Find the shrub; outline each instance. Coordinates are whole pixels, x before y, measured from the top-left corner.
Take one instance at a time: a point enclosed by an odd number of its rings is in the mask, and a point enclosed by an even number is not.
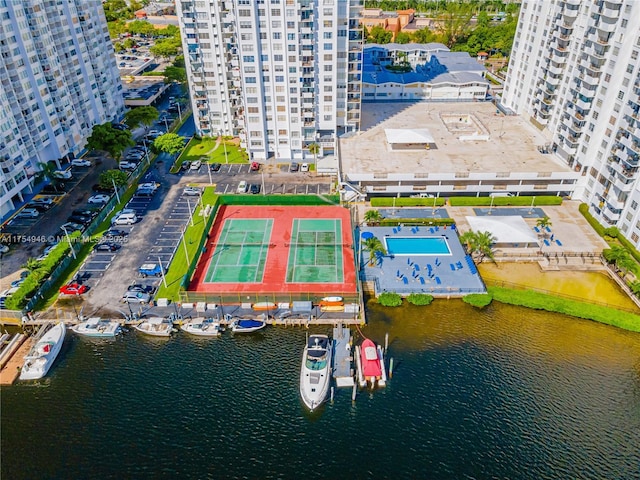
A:
[[[434,299],[433,295],[418,293],[412,293],[407,297],[407,301],[411,304],[421,306],[425,305],[429,305]]]
[[[598,305],[590,304],[541,293],[530,290],[515,290],[502,287],[493,287],[488,287],[489,294],[499,302],[569,315],[580,318],[597,321],[601,323],[618,327],[629,331],[640,332],[640,316],[632,313]]]
[[[604,229],[604,235],[614,238],[617,238],[619,235],[619,231],[617,227],[613,226]]]
[[[597,233],[601,236],[605,236],[605,230],[603,226],[588,212],[589,208],[587,204],[583,203],[579,206],[579,212],[584,216],[587,221]]]
[[[396,207],[413,206],[418,206],[433,207],[435,199],[435,206],[443,206],[446,202],[445,198],[412,198],[402,197],[398,198],[392,197],[373,197],[370,202],[372,207],[392,207],[395,205]]]
[[[561,205],[563,201],[562,197],[554,196],[536,196],[535,199],[531,196],[515,196],[511,197],[451,197],[448,203],[452,206],[491,206],[493,203],[493,206],[531,206],[533,200],[534,206],[550,205],[549,206]]]
[[[400,224],[410,226],[414,225],[423,226],[446,226],[454,224],[454,220],[450,218],[402,218],[398,219],[384,218],[379,221],[379,226],[396,226]]]
[[[223,205],[326,205],[339,204],[339,196],[335,195],[325,195],[323,196],[313,195],[227,195],[221,195],[220,200]]]
[[[493,298],[490,294],[470,294],[463,297],[462,300],[466,303],[478,308],[483,308],[487,306],[492,302]]]
[[[381,294],[378,298],[378,302],[382,305],[388,307],[396,307],[402,305],[402,299],[400,295],[396,293],[390,292],[386,292]]]

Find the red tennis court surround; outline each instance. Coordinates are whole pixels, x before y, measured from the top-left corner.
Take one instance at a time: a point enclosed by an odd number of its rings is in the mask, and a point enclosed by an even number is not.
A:
[[[205,250],[202,254],[189,287],[189,291],[204,293],[304,293],[323,294],[332,293],[355,294],[357,290],[354,254],[354,243],[351,227],[349,209],[337,206],[237,206],[230,205],[220,207],[211,229]],[[295,219],[299,220],[336,219],[340,224],[340,238],[336,238],[336,242],[342,254],[342,283],[323,283],[313,282],[307,283],[287,282],[287,274],[290,258],[290,249],[294,249],[296,240],[291,238]],[[264,272],[259,281],[239,282],[207,282],[207,272],[215,268],[216,259],[213,258],[217,248],[220,255],[220,247],[225,241],[220,239],[226,220],[254,220],[256,219],[271,219],[273,223],[270,227],[271,233],[269,238],[264,240],[266,251],[266,262],[264,262]],[[215,278],[210,274],[208,278]]]

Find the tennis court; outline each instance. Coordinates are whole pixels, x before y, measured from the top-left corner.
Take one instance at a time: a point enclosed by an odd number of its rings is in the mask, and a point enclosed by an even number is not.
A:
[[[338,206],[248,206],[228,205],[220,207],[195,271],[188,290],[205,294],[285,294],[348,295],[357,293],[354,245],[349,210]]]
[[[292,242],[290,247],[286,282],[300,283],[341,283],[343,279],[343,271],[341,221],[336,219],[294,219],[292,227]]]
[[[261,283],[263,278],[269,242],[273,225],[273,219],[226,219],[205,278],[204,282],[254,282]]]

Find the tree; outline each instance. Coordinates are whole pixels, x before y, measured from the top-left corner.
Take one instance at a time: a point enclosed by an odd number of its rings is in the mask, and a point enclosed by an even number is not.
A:
[[[155,107],[149,106],[143,106],[134,108],[125,113],[125,122],[132,130],[142,124],[148,127],[152,125],[154,121],[158,119],[159,113]]]
[[[543,216],[545,217],[539,218],[536,222],[536,226],[541,230],[544,232],[545,229],[552,226],[552,222],[548,216]]]
[[[608,263],[615,264],[621,259],[623,259],[629,256],[628,252],[623,246],[619,245],[613,245],[611,248],[603,250],[603,255],[605,259]]]
[[[156,44],[149,49],[150,53],[157,57],[166,57],[166,58],[177,55],[181,46],[181,42],[179,38],[169,38],[156,42]]]
[[[631,256],[627,252],[626,256],[616,261],[616,267],[620,270],[622,274],[622,278],[625,278],[628,273],[636,268],[636,263]]]
[[[640,281],[636,280],[629,283],[629,287],[631,291],[635,296],[640,297]]]
[[[186,68],[173,66],[169,66],[165,68],[164,73],[165,81],[166,83],[175,82],[182,84],[184,84],[187,80]]]
[[[426,27],[418,30],[413,33],[413,41],[417,43],[429,43],[434,42],[436,38],[436,34],[433,33],[430,29]]]
[[[115,52],[118,53],[120,53],[124,51],[125,49],[124,45],[122,43],[118,42],[117,42],[113,44]]]
[[[127,147],[135,145],[130,131],[126,130],[124,131],[114,128],[112,124],[108,122],[103,124],[94,125],[91,135],[88,137],[86,147],[89,150],[98,150],[106,152],[115,159],[118,160]]]
[[[125,33],[127,29],[127,23],[123,20],[115,20],[117,21],[112,21],[107,24],[109,32],[110,38],[113,39],[118,38],[121,34]]]
[[[372,266],[374,265],[377,258],[382,255],[386,255],[386,250],[384,246],[380,240],[376,237],[372,237],[362,241],[362,244],[365,250],[369,252],[369,265]]]
[[[184,139],[180,136],[174,133],[167,133],[162,135],[155,139],[154,146],[160,151],[165,152],[171,155],[174,155],[181,151],[184,146]]]
[[[154,26],[150,23],[146,21],[140,20],[136,20],[127,24],[127,31],[132,34],[137,35],[141,35],[149,37],[154,37],[157,31]]]
[[[450,48],[454,46],[467,32],[470,20],[473,15],[473,12],[468,5],[451,2],[448,1],[445,12],[440,19],[442,23],[442,43],[444,43]]]
[[[488,27],[490,22],[489,16],[487,12],[486,11],[482,11],[478,14],[477,19],[477,26],[480,27]]]
[[[480,264],[484,258],[487,257],[493,260],[494,257],[493,252],[493,244],[495,243],[495,239],[490,232],[478,232],[469,230],[469,231],[463,233],[460,237],[460,241],[465,245],[467,253],[471,255],[475,255]]]
[[[54,190],[58,191],[62,184],[62,180],[53,173],[57,170],[55,163],[52,161],[47,162],[42,162],[38,163],[39,170],[36,177],[39,181],[48,180],[50,184],[54,189]]]
[[[395,39],[395,43],[401,44],[405,44],[410,43],[411,39],[411,35],[405,32],[398,32]]]
[[[382,216],[378,210],[368,210],[367,212],[366,210],[364,217],[365,221],[369,224],[378,224],[382,218]]]
[[[114,183],[118,187],[127,185],[127,179],[128,177],[126,172],[116,169],[110,169],[112,170],[107,170],[101,173],[99,177],[99,183],[100,187],[105,188],[109,188],[113,189]]]
[[[41,262],[34,258],[31,257],[27,259],[26,263],[21,266],[21,268],[25,268],[27,270],[31,273],[37,270],[41,266]]]
[[[316,143],[313,143],[309,145],[309,151],[314,157],[314,165],[317,165],[317,155],[320,151],[320,145]]]
[[[367,38],[367,43],[387,44],[391,42],[393,35],[392,31],[388,31],[379,25],[375,25],[369,30]]]
[[[134,39],[130,38],[126,38],[122,44],[125,49],[129,49],[133,48],[137,45]]]

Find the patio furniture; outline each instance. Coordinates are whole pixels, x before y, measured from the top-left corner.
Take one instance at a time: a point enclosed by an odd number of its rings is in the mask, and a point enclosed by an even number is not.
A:
[[[455,263],[457,264],[456,265],[457,269],[462,269],[463,267],[462,263],[459,261]]]
[[[545,239],[544,238],[544,243],[546,246],[550,246],[550,244],[549,240]]]
[[[425,281],[423,277],[421,275],[419,279],[419,280],[422,286],[423,285],[425,284]]]
[[[441,285],[441,280],[440,278],[436,276],[435,279],[437,285]]]
[[[534,227],[533,228],[536,233],[540,233],[540,229],[536,226]]]
[[[456,270],[455,266],[452,262],[450,265],[451,270],[454,271]]]
[[[402,278],[404,284],[407,285],[408,285],[408,278],[404,277],[403,276],[403,280]]]
[[[555,241],[558,246],[562,246],[562,244],[560,240],[556,239]]]

